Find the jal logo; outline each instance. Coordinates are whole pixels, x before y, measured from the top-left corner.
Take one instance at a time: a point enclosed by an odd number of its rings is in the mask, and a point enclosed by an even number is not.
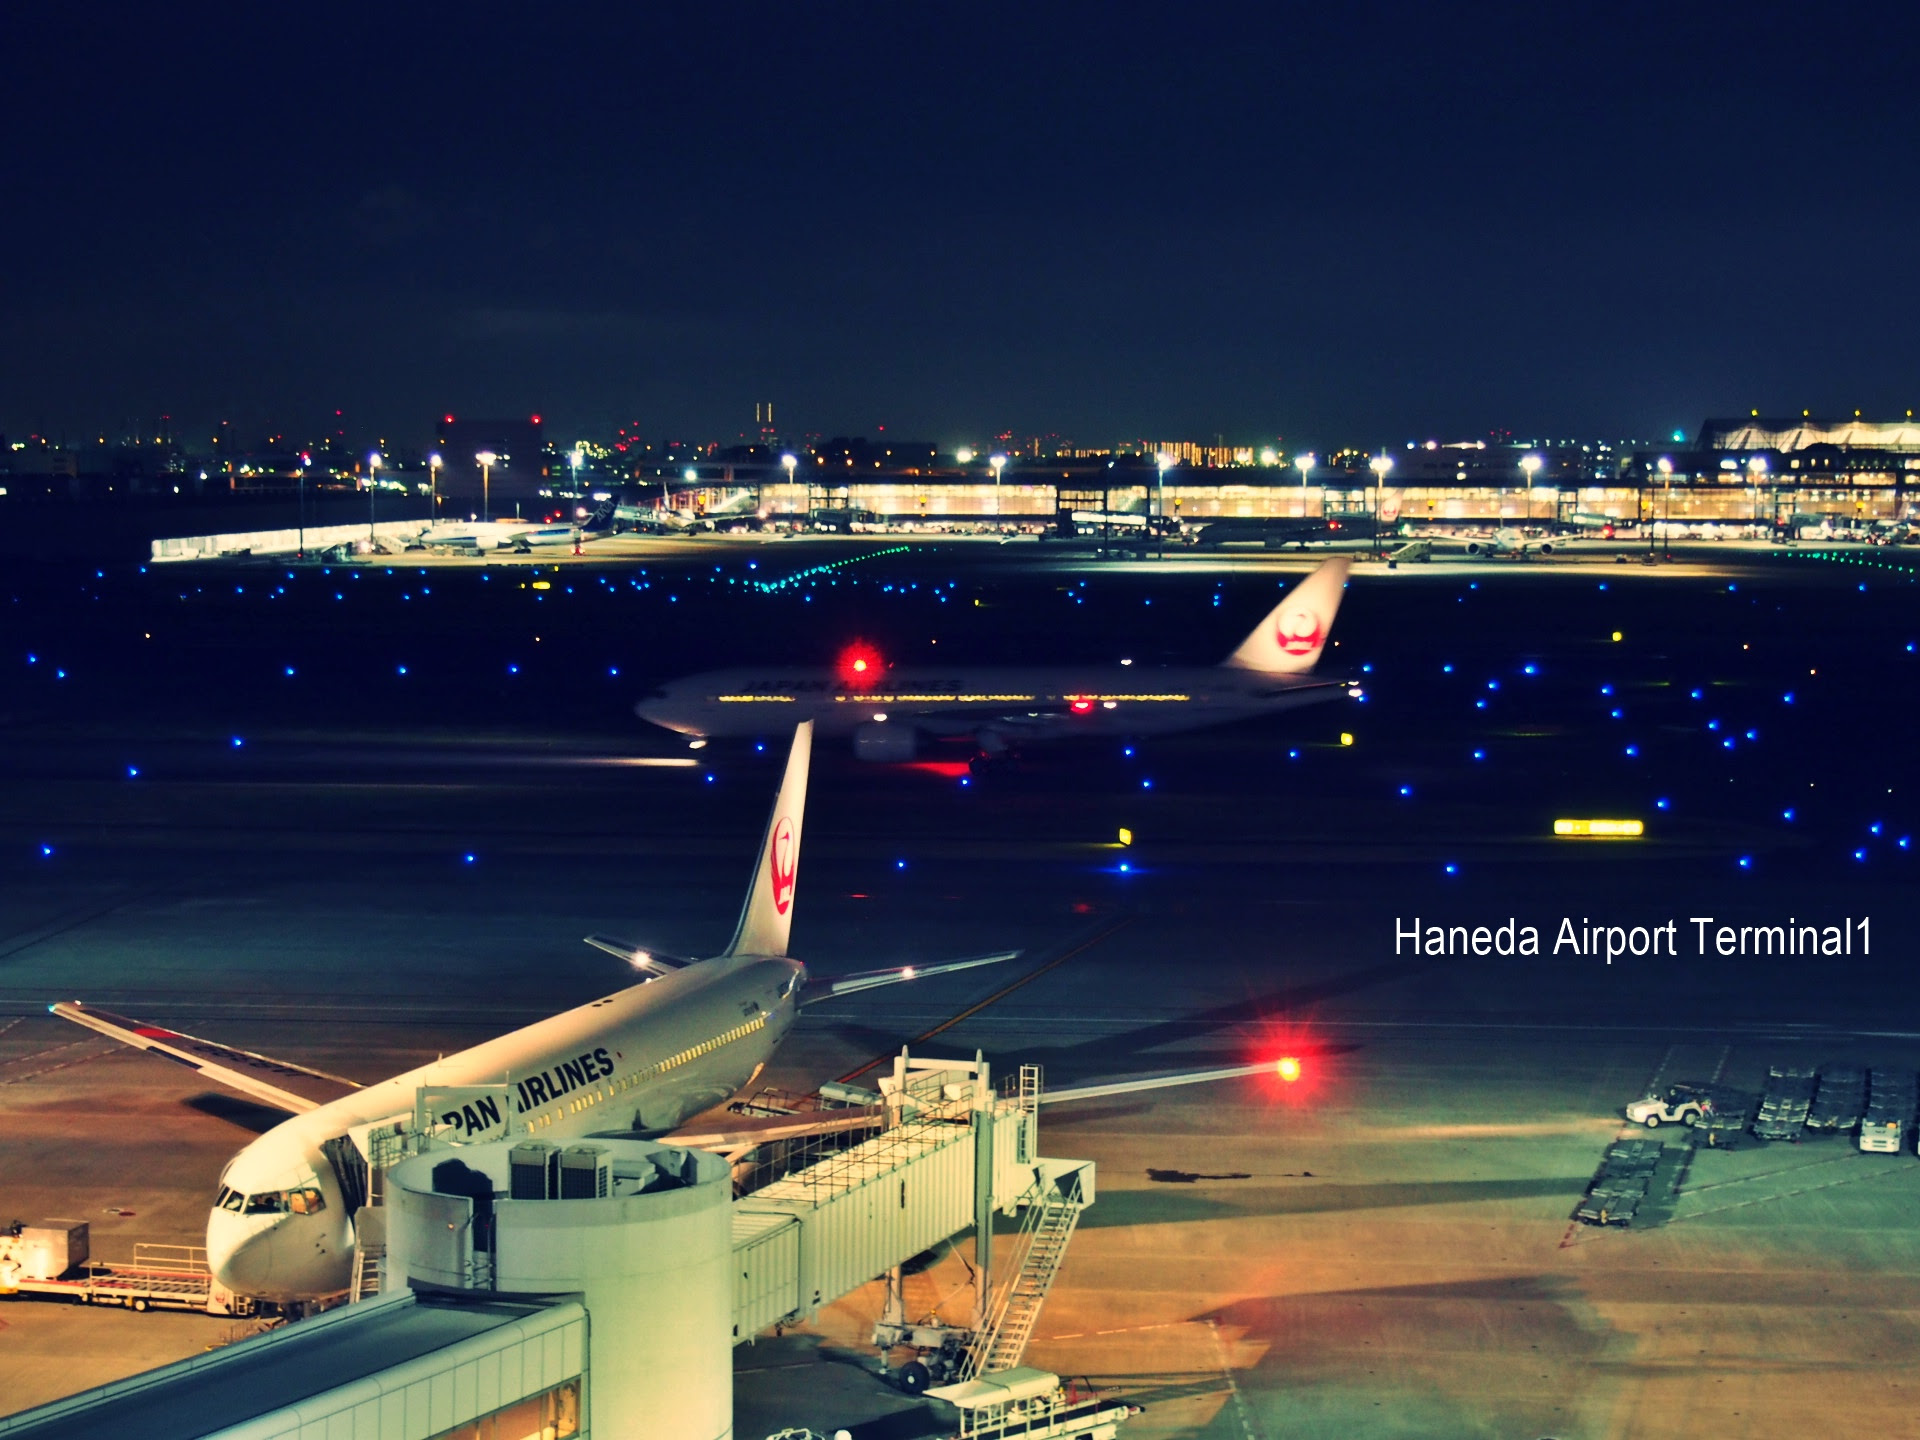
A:
[[[777,912],[782,915],[786,914],[792,902],[796,879],[797,860],[793,840],[793,828],[789,818],[783,816],[777,823],[773,834],[770,853],[770,883],[773,902]]]
[[[1305,607],[1285,611],[1279,618],[1276,628],[1276,640],[1283,653],[1295,656],[1308,655],[1320,649],[1325,641],[1325,629],[1315,611]]]

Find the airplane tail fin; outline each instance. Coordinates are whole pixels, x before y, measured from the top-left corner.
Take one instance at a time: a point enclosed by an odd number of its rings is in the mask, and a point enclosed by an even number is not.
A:
[[[809,721],[797,725],[782,784],[776,796],[736,932],[724,955],[786,956],[797,884],[797,870],[804,813],[813,723]]]
[[[1330,558],[1294,587],[1224,662],[1225,666],[1274,674],[1289,674],[1310,672],[1321,656],[1340,604],[1350,562],[1346,556]]]

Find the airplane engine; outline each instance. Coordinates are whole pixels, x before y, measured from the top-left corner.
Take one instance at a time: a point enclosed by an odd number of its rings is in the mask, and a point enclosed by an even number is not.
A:
[[[1543,542],[1538,546],[1539,550],[1542,555],[1551,555],[1554,551],[1554,545],[1550,542]]]
[[[858,726],[854,733],[854,753],[858,760],[871,763],[893,763],[911,761],[918,754],[918,736],[913,726],[886,722],[869,721]]]
[[[1487,552],[1492,548],[1477,542],[1467,544],[1466,553],[1471,556],[1477,556]]]

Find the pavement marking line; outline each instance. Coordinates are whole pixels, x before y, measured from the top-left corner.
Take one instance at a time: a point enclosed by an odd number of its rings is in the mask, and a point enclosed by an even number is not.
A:
[[[1667,1223],[1674,1224],[1686,1220],[1777,1200],[1782,1200],[1844,1185],[1909,1173],[1903,1168],[1876,1170],[1867,1174],[1843,1177],[1816,1185],[1806,1186],[1795,1190],[1743,1200],[1705,1210],[1695,1211],[1685,1215],[1676,1215]]]
[[[1221,1372],[1227,1383],[1242,1428],[1247,1440],[1264,1440],[1253,1419],[1251,1411],[1235,1378],[1225,1343],[1220,1337],[1217,1324],[1213,1319],[1207,1319],[1206,1324],[1220,1359]]]
[[[104,903],[97,902],[63,912],[37,927],[15,932],[0,953],[0,960],[10,959],[31,948],[102,918],[129,903],[144,898],[148,892],[130,888]]]
[[[94,1051],[35,1070],[8,1076],[0,1081],[0,1085],[13,1085],[36,1077],[82,1064],[120,1052],[122,1047],[114,1045],[108,1048]]]
[[[1073,946],[1055,959],[1010,983],[998,991],[910,1040],[907,1045],[915,1045],[930,1039],[960,1023],[1103,941],[1131,922],[1132,916],[1126,916]],[[838,1078],[838,1083],[849,1083],[891,1061],[893,1057],[889,1055],[874,1058],[862,1066]]]

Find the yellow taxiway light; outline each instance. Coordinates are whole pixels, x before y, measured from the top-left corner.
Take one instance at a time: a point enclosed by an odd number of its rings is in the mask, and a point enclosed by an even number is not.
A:
[[[1342,732],[1340,736],[1340,744],[1344,747],[1351,747],[1354,743],[1354,736],[1348,732]]]
[[[1131,829],[1122,826],[1118,831],[1118,843],[1122,846],[1130,846],[1133,842],[1134,837]]]
[[[1644,835],[1644,823],[1636,819],[1581,819],[1563,818],[1555,820],[1553,829],[1556,836],[1582,838],[1638,838]]]
[[[1616,643],[1623,641],[1623,632],[1615,630],[1611,634],[1611,640]]]
[[[531,588],[535,590],[547,590],[551,589],[551,583],[547,581],[541,580],[532,582]]]

